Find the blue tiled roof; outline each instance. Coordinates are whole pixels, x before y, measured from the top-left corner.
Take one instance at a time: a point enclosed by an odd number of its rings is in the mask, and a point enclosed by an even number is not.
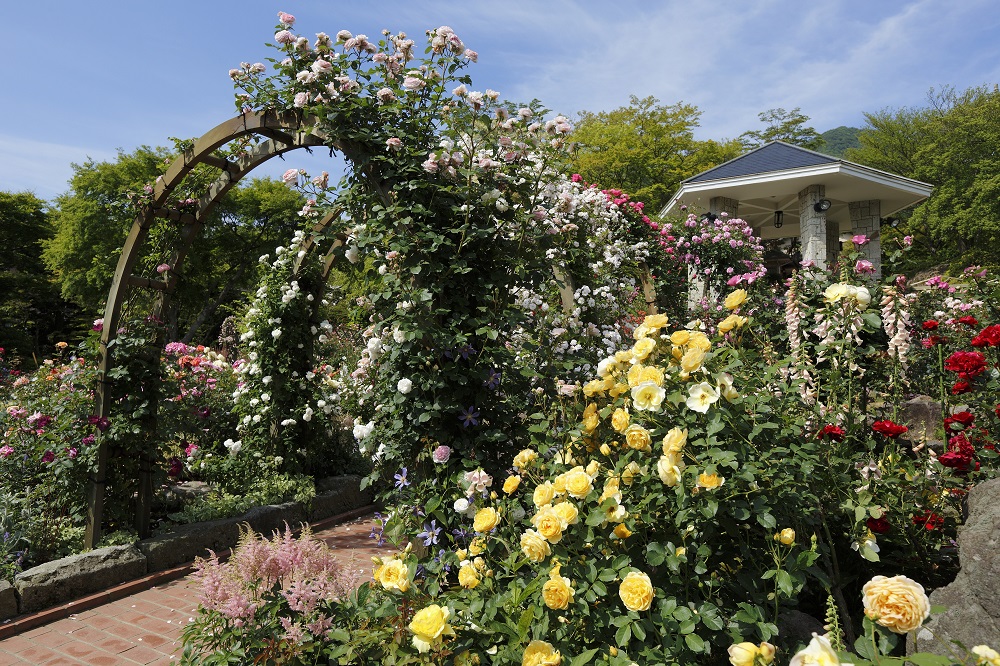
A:
[[[772,142],[684,181],[686,183],[694,183],[746,176],[751,175],[840,162],[840,159],[781,142]]]

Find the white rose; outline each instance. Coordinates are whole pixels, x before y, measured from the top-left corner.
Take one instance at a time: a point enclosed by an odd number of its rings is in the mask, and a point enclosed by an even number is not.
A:
[[[398,381],[397,386],[398,391],[404,395],[409,393],[412,389],[413,384],[411,380],[407,378],[403,378]]]

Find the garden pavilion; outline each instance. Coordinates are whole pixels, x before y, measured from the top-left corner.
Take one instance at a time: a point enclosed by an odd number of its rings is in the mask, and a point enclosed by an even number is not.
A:
[[[840,243],[857,234],[864,234],[872,240],[861,249],[873,264],[877,277],[881,277],[880,226],[894,214],[927,198],[932,190],[932,185],[782,142],[775,141],[685,180],[660,214],[677,213],[684,204],[712,215],[726,214],[747,220],[762,239],[799,238],[802,258],[824,268],[833,264],[840,250]]]

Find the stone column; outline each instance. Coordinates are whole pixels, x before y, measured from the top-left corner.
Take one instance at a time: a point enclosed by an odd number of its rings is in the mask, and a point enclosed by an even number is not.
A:
[[[827,264],[830,268],[836,263],[840,255],[841,248],[840,231],[839,224],[831,220],[827,220],[826,236],[827,258]]]
[[[716,299],[718,295],[706,292],[706,284],[702,276],[698,274],[694,267],[688,266],[688,309],[692,311],[702,298]],[[723,197],[711,197],[709,204],[709,212],[721,217],[724,213],[731,218],[736,218],[738,214],[739,200]]]
[[[818,267],[825,270],[827,266],[827,224],[825,212],[818,212],[814,209],[814,205],[825,197],[825,185],[811,185],[798,193],[800,220],[800,242],[803,261],[811,261]]]
[[[869,243],[858,250],[864,254],[866,259],[872,263],[875,269],[875,278],[880,281],[882,276],[881,266],[880,221],[881,217],[880,208],[880,200],[853,201],[849,203],[852,235],[865,234],[869,239]]]

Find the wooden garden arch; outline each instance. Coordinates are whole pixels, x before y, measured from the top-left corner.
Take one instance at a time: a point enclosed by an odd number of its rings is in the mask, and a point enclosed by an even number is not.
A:
[[[99,346],[96,410],[97,417],[109,417],[113,410],[110,371],[113,367],[109,346],[116,337],[123,318],[131,303],[145,295],[154,299],[152,315],[160,317],[177,285],[185,257],[200,232],[205,220],[222,197],[253,169],[272,158],[298,148],[321,147],[340,150],[357,167],[364,164],[364,153],[349,141],[330,138],[318,129],[315,121],[297,112],[246,112],[220,124],[199,138],[176,159],[156,184],[149,202],[136,216],[121,253],[108,296]],[[138,275],[134,272],[150,231],[157,219],[166,219],[181,225],[181,232],[170,250],[169,269],[158,276]],[[90,479],[87,501],[88,507],[85,546],[92,549],[100,541],[107,477],[108,445],[101,437],[97,458],[97,469]],[[196,203],[181,210],[170,205],[171,194],[198,165],[213,167],[221,172]],[[136,519],[135,525],[141,537],[148,536],[152,499],[152,461],[143,459],[140,464]],[[216,155],[219,148],[233,141],[247,138],[263,140],[251,145],[236,161]],[[322,233],[331,221],[339,217],[339,211],[333,211],[318,221],[313,230],[314,234]],[[336,239],[322,263],[325,278],[333,264],[332,250],[343,244],[343,239]],[[306,243],[307,250],[315,246],[311,236]]]

